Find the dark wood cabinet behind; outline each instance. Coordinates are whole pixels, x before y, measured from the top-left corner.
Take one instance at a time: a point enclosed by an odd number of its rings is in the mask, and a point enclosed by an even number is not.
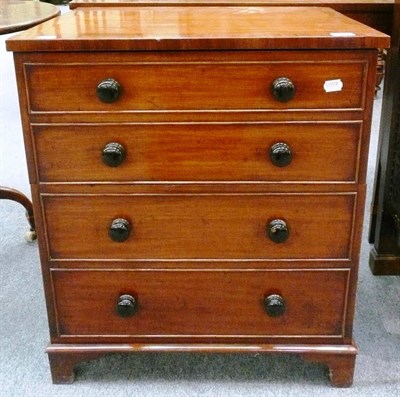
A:
[[[375,190],[373,208],[373,213],[371,221],[370,242],[375,243],[369,259],[372,272],[377,275],[400,275],[400,55],[399,51],[400,45],[400,0],[395,3],[394,24],[391,47],[388,53],[387,73],[383,99],[380,132],[380,144],[375,183]]]

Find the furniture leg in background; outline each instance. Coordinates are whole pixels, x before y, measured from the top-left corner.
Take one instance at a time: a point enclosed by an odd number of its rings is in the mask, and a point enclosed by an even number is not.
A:
[[[52,18],[60,14],[59,9],[53,5],[39,2],[2,0],[0,19],[0,34],[6,34],[23,30],[36,25],[42,22]],[[26,235],[27,241],[32,241],[36,239],[36,235],[32,205],[31,201],[22,193],[15,189],[7,187],[0,186],[0,199],[6,199],[15,201],[24,206],[27,212],[27,218],[30,225],[30,230]]]
[[[26,216],[30,226],[30,231],[26,235],[27,241],[32,241],[36,240],[36,233],[34,219],[32,203],[24,194],[19,191],[15,189],[0,186],[0,199],[6,199],[15,201],[21,204],[26,210]]]

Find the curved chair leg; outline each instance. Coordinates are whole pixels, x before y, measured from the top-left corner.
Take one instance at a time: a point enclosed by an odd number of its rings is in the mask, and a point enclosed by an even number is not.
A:
[[[35,221],[34,223],[33,207],[31,201],[22,193],[18,190],[2,186],[0,186],[0,199],[6,199],[18,202],[26,209],[26,217],[28,221],[30,226],[30,230],[27,234],[26,237],[28,241],[34,241],[36,238]]]

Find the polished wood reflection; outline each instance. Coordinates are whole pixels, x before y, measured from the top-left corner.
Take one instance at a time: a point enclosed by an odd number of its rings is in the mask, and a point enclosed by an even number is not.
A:
[[[167,50],[180,49],[184,50],[199,49],[258,49],[267,48],[282,49],[287,48],[294,49],[306,46],[310,49],[327,48],[340,48],[344,46],[348,48],[383,48],[389,45],[388,36],[353,20],[329,8],[267,7],[141,7],[128,7],[124,8],[82,8],[63,16],[62,25],[58,18],[23,33],[8,41],[7,48],[14,51],[37,51],[45,46],[46,51],[85,50]],[[93,40],[94,36],[102,40]],[[336,30],[339,25],[342,31]]]
[[[70,9],[74,9],[80,7],[115,7],[128,6],[132,7],[155,6],[159,7],[170,6],[251,6],[301,6],[330,7],[356,20],[383,32],[390,34],[392,30],[393,0],[72,0],[69,4]]]

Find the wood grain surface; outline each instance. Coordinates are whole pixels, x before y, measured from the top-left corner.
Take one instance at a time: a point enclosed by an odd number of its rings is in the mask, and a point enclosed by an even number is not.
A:
[[[172,50],[275,49],[298,49],[306,47],[310,49],[337,48],[386,48],[389,44],[390,37],[328,8],[264,7],[247,8],[243,7],[134,7],[114,8],[80,8],[57,19],[26,31],[7,41],[7,49],[14,51],[62,51],[117,50],[121,51],[138,50]]]

